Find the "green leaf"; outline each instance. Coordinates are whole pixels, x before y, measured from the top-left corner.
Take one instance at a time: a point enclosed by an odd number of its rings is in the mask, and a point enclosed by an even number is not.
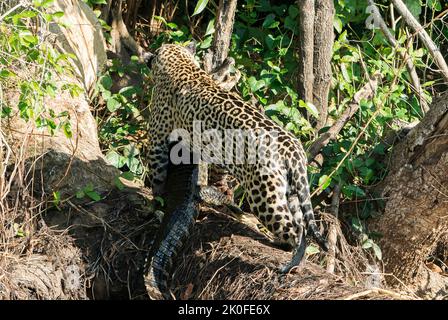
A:
[[[53,17],[60,18],[64,16],[64,12],[60,11],[56,12],[52,14]]]
[[[107,1],[105,0],[83,0],[84,2],[92,4],[107,4]]]
[[[53,0],[34,0],[33,2],[34,6],[39,7],[43,7],[45,8],[52,4],[55,1]]]
[[[361,167],[360,170],[361,175],[364,179],[366,183],[369,183],[370,179],[373,177],[374,173],[375,172],[371,169],[366,167]]]
[[[265,19],[262,25],[263,28],[276,28],[279,24],[279,22],[277,21],[275,21],[275,15],[273,14],[269,14]]]
[[[193,13],[192,16],[196,15],[202,12],[206,7],[208,3],[208,0],[198,0],[198,1],[195,8]]]
[[[176,24],[172,22],[168,22],[170,23],[166,23],[166,27],[167,25],[170,29],[174,29],[178,28],[177,24]]]
[[[372,247],[374,243],[373,242],[371,239],[368,239],[362,243],[362,248],[364,249],[368,249]]]
[[[352,160],[352,163],[355,168],[358,168],[362,166],[364,162],[360,159],[358,158],[356,158]]]
[[[84,197],[85,195],[84,191],[82,190],[80,190],[76,192],[76,198],[80,199]]]
[[[17,18],[32,18],[37,16],[37,12],[35,11],[27,10],[25,10],[16,15]]]
[[[140,168],[141,167],[140,162],[137,158],[133,157],[128,157],[127,160],[127,164],[130,170],[131,171],[137,173],[141,171]]]
[[[86,194],[86,192],[90,192],[94,190],[94,188],[92,183],[88,183],[84,188],[83,190]]]
[[[265,82],[263,80],[259,80],[257,81],[255,77],[254,78],[253,76],[249,78],[248,81],[249,86],[252,92],[255,92],[259,90],[265,86]]]
[[[60,196],[60,192],[58,191],[54,191],[53,194],[53,202],[55,206],[58,206],[60,202],[61,198]]]
[[[160,16],[153,16],[154,19],[161,22],[165,25],[167,25],[167,22],[164,17]]]
[[[297,21],[289,16],[288,15],[285,19],[284,24],[285,28],[290,30],[294,32],[294,34],[297,34],[298,32],[298,26]]]
[[[132,95],[137,93],[137,90],[135,86],[128,86],[119,90],[119,94],[120,94],[126,97],[132,97]]]
[[[7,78],[15,75],[12,71],[5,69],[1,69],[0,72],[0,77],[1,79],[5,79]]]
[[[93,191],[84,191],[87,196],[92,199],[92,200],[97,201],[101,200],[101,197],[97,192]]]
[[[124,172],[121,174],[121,178],[122,177],[127,180],[132,181],[133,181],[135,177],[134,174],[130,171],[126,171],[128,172]]]
[[[25,234],[22,228],[19,223],[14,223],[13,226],[13,228],[15,232],[15,236],[20,237],[24,237],[25,235]]]
[[[3,118],[10,117],[12,110],[12,108],[7,106],[2,106],[1,109],[1,117]]]
[[[379,144],[375,146],[373,151],[376,153],[380,155],[384,155],[385,153],[385,145],[380,143],[381,144]]]
[[[100,80],[100,83],[102,87],[106,90],[110,90],[111,87],[113,83],[112,79],[109,74],[105,74],[107,75],[102,76]]]
[[[211,19],[208,24],[207,27],[204,37],[212,34],[215,32],[214,23],[215,25],[215,19]]]
[[[206,49],[210,47],[212,43],[212,37],[210,36],[203,39],[205,40],[201,42],[200,47],[202,49]]]
[[[299,106],[307,109],[307,110],[314,118],[318,119],[319,115],[319,113],[316,107],[311,103],[307,103],[302,100],[299,100]]]
[[[404,0],[405,5],[406,5],[409,10],[418,21],[419,19],[419,15],[421,14],[422,8],[422,1],[420,0]]]
[[[355,185],[344,185],[342,189],[343,193],[348,197],[351,198],[355,196],[358,197],[365,197],[366,195],[364,191],[359,187]]]
[[[114,179],[115,186],[121,191],[125,189],[125,186],[120,179],[119,176],[116,176]]]
[[[31,44],[37,44],[38,42],[38,38],[31,33],[31,32],[27,30],[27,31],[20,32],[19,37],[24,40],[24,42]]]
[[[290,18],[295,19],[299,13],[299,11],[298,7],[294,4],[289,6],[288,11],[289,17],[292,17]]]
[[[110,112],[114,112],[115,111],[119,108],[120,108],[121,104],[120,102],[115,99],[116,98],[111,97],[108,101],[107,99],[107,107]]]
[[[110,150],[106,155],[105,157],[108,162],[112,165],[118,168],[122,167],[119,165],[121,164],[120,161],[121,156],[115,151],[114,150]]]
[[[352,217],[352,226],[357,232],[362,233],[363,231],[363,227],[361,221],[356,217]]]
[[[318,185],[322,188],[320,189],[325,190],[330,184],[332,179],[327,175],[323,175],[319,178]]]
[[[306,250],[306,254],[310,255],[309,256],[319,253],[320,251],[318,247],[312,244],[309,244],[311,245],[307,246]]]
[[[442,10],[442,6],[440,1],[438,0],[426,0],[426,6],[430,8],[434,11],[438,11]]]
[[[367,158],[365,161],[365,166],[369,167],[373,165],[376,161],[374,158]]]
[[[337,16],[335,16],[333,21],[333,25],[334,29],[338,32],[336,33],[340,33],[342,32],[343,24],[341,19]]]
[[[66,121],[68,122],[65,122],[62,126],[63,131],[65,136],[70,139],[71,137],[72,139],[72,133],[71,126],[70,122]]]
[[[153,199],[160,203],[160,204],[163,208],[165,206],[165,202],[163,198],[159,196],[158,196]]]
[[[373,243],[372,247],[376,257],[377,257],[378,260],[382,260],[382,252],[380,247],[375,243]]]

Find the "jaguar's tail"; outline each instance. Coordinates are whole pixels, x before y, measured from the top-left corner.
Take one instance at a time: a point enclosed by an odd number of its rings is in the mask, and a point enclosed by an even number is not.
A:
[[[329,247],[327,242],[320,232],[316,223],[312,206],[308,183],[306,185],[302,185],[302,190],[298,193],[300,203],[300,207],[303,215],[303,219],[305,223],[305,232],[311,232],[311,234],[318,244],[324,251],[328,251]]]
[[[305,235],[311,232],[311,234],[318,244],[324,251],[328,251],[328,243],[319,231],[318,227],[315,220],[311,199],[308,180],[306,174],[306,166],[302,163],[294,166],[292,162],[291,166],[292,168],[288,177],[289,183],[291,187],[293,195],[289,199],[296,199],[295,206],[300,208],[300,210],[295,210],[294,214],[298,214],[295,221],[304,221],[304,231]]]

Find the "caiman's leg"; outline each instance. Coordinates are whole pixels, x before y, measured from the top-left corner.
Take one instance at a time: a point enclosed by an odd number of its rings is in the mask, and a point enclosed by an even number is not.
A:
[[[211,75],[218,83],[220,87],[229,92],[238,82],[241,76],[240,70],[233,68],[235,63],[234,59],[230,57],[227,57],[222,64],[212,71]],[[231,75],[232,69],[234,69],[234,75]]]
[[[233,212],[240,215],[244,213],[233,201],[228,199],[223,193],[216,188],[212,186],[201,186],[199,193],[200,200],[208,204],[217,206],[224,205],[226,206]]]

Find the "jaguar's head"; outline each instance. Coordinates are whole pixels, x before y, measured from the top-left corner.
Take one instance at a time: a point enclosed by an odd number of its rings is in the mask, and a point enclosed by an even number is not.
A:
[[[194,55],[195,55],[196,43],[193,41],[186,46],[183,46],[175,44],[165,44],[163,45],[153,53],[145,53],[143,57],[148,66],[152,71],[154,73],[164,73],[170,71],[181,64],[189,64],[193,63],[197,65]]]

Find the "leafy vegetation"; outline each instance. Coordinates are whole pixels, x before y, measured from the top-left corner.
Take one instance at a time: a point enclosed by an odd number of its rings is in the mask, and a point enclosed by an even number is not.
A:
[[[379,29],[367,29],[366,22],[369,18],[366,1],[353,1],[337,0],[335,4],[334,28],[335,36],[332,58],[332,82],[329,107],[330,119],[329,124],[338,119],[358,91],[375,75],[382,75],[381,83],[372,100],[360,102],[360,109],[339,134],[336,141],[330,143],[322,150],[323,162],[320,168],[309,166],[310,180],[315,194],[323,193],[329,196],[337,183],[342,188],[343,202],[351,209],[343,211],[347,221],[365,249],[372,248],[377,257],[381,259],[381,251],[374,241],[375,235],[367,231],[364,222],[381,208],[382,202],[372,189],[387,175],[388,162],[382,160],[391,146],[383,142],[386,136],[403,125],[421,119],[424,114],[419,97],[416,95],[404,62],[399,58],[401,51],[406,50],[414,65],[425,72],[422,84],[424,97],[429,103],[442,82],[440,78],[426,73],[432,63],[427,50],[421,46],[402,21],[394,21],[392,32],[396,37],[398,46],[392,47]],[[318,115],[317,107],[301,100],[297,93],[297,50],[299,9],[293,1],[244,0],[240,2],[236,16],[230,51],[242,76],[237,89],[244,98],[259,103],[269,117],[297,136],[308,146],[318,137],[313,127],[313,121]],[[143,129],[143,123],[136,121],[143,102],[150,101],[150,91],[142,92],[141,88],[125,88],[114,94],[110,94],[111,78],[107,73],[99,83],[98,87],[107,107],[100,123],[100,134],[107,151],[107,158],[119,168],[130,171],[140,178],[144,178],[144,167],[141,157],[142,147],[135,143],[137,132]],[[213,42],[215,17],[214,10],[217,6],[216,2],[199,0],[187,7],[187,14],[168,21],[160,15],[154,18],[162,24],[162,32],[148,41],[152,50],[167,42],[183,44],[193,39],[197,41],[197,57],[199,62]],[[430,23],[430,32],[441,47],[447,47],[448,29],[442,19],[434,19],[446,9],[440,0],[407,0],[406,4],[415,16]],[[386,15],[390,13],[389,2],[383,1],[379,5]],[[194,18],[201,19],[194,30],[190,27]],[[111,72],[120,72],[120,67],[114,64]],[[320,133],[327,131],[327,126]]]
[[[390,25],[399,46],[391,47],[381,30],[365,27],[370,14],[366,11],[367,1],[335,0],[334,30],[335,34],[332,58],[332,82],[329,107],[330,120],[328,126],[316,132],[312,126],[319,113],[313,104],[302,101],[297,93],[297,54],[299,8],[294,1],[239,0],[230,51],[242,76],[237,89],[245,99],[257,102],[269,117],[300,138],[307,148],[339,118],[359,90],[375,75],[383,76],[373,99],[360,102],[360,109],[339,134],[336,140],[325,146],[322,152],[323,161],[319,167],[310,166],[309,171],[313,194],[329,197],[337,184],[342,190],[345,219],[365,249],[372,249],[379,259],[381,252],[375,242],[375,235],[365,229],[365,220],[377,213],[383,204],[372,188],[382,181],[388,170],[388,160],[384,156],[392,146],[384,142],[387,135],[406,124],[421,119],[425,113],[420,98],[430,102],[432,96],[447,88],[440,76],[432,71],[434,66],[428,51],[402,21],[394,16],[388,1],[379,1],[379,6]],[[73,136],[67,111],[57,114],[45,106],[44,99],[55,97],[64,91],[77,96],[82,90],[78,86],[68,83],[61,86],[56,84],[55,78],[71,71],[67,60],[74,58],[69,54],[62,54],[44,41],[49,32],[41,28],[38,32],[32,25],[58,22],[63,12],[47,13],[44,9],[52,4],[52,0],[34,0],[32,6],[19,6],[11,13],[0,19],[0,97],[1,117],[5,118],[17,114],[27,121],[32,121],[52,135],[57,130],[62,130],[68,139]],[[148,75],[147,67],[139,63],[137,57],[132,57],[128,66],[112,59],[110,67],[97,83],[95,112],[98,122],[101,145],[108,161],[123,171],[126,179],[145,179],[146,172],[144,154],[146,123],[143,114],[150,100],[151,88],[138,85],[127,86],[115,92],[113,88],[114,77],[132,73],[144,77]],[[189,3],[170,21],[161,15],[154,18],[161,24],[161,30],[150,39],[136,27],[136,35],[148,43],[148,49],[152,51],[165,42],[184,44],[194,38],[197,42],[197,57],[199,62],[213,43],[216,1],[197,0]],[[448,30],[446,20],[446,3],[439,0],[406,0],[406,4],[414,16],[420,20],[445,56],[448,45]],[[407,52],[422,79],[423,97],[418,97],[400,53]],[[7,105],[1,97],[7,90],[14,87],[21,92],[17,106]],[[78,192],[77,197],[88,197],[95,201],[100,199],[93,186],[89,185]],[[106,0],[84,0],[87,4],[98,10]],[[54,193],[55,207],[60,201],[60,194]],[[102,20],[105,34],[112,29]],[[117,179],[117,188],[123,187]]]
[[[0,92],[5,92],[12,88],[17,88],[20,92],[20,97],[16,109],[6,104],[4,100],[0,98],[1,112],[2,118],[14,115],[18,112],[19,116],[27,121],[35,121],[38,128],[47,129],[50,135],[61,128],[68,139],[72,137],[72,133],[67,111],[57,114],[51,109],[45,108],[44,98],[54,98],[63,91],[67,91],[73,96],[77,95],[83,90],[75,84],[68,83],[58,86],[54,78],[72,71],[67,60],[74,57],[70,54],[57,52],[52,46],[45,42],[45,38],[48,34],[49,30],[41,30],[39,35],[31,26],[37,21],[42,24],[55,23],[63,16],[63,12],[46,13],[45,9],[53,3],[49,0],[35,0],[32,7],[18,6],[14,12],[0,20]]]
[[[99,133],[102,143],[105,147],[104,151],[109,162],[118,168],[136,175],[142,177],[144,173],[144,168],[140,156],[139,138],[144,135],[145,125],[145,120],[141,115],[141,110],[145,108],[148,101],[143,99],[143,89],[139,86],[128,86],[121,89],[115,93],[110,92],[113,81],[110,74],[115,72],[119,76],[123,76],[124,72],[136,72],[146,75],[148,70],[146,66],[139,65],[135,56],[134,56],[129,66],[122,66],[118,60],[113,60],[112,66],[106,74],[102,75],[97,84],[95,96],[101,96],[105,104],[105,109],[98,109]]]

